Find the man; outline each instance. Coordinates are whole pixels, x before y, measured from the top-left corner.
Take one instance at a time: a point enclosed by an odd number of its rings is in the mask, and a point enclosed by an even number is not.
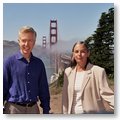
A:
[[[43,114],[48,114],[50,109],[50,100],[49,89],[46,74],[45,68],[43,63],[42,60],[34,56],[33,57],[32,50],[35,44],[37,34],[33,28],[28,26],[25,26],[20,29],[18,37],[19,47],[20,45],[20,51],[16,54],[10,57],[4,62],[3,73],[3,97],[5,105],[4,106],[4,113],[7,114],[38,114],[40,113],[39,108],[37,104],[37,101],[40,100],[40,105],[43,109]]]

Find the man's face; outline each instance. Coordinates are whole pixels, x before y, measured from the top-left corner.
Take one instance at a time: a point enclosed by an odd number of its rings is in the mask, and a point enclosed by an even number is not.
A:
[[[34,46],[36,39],[36,37],[34,33],[30,32],[26,33],[21,33],[19,37],[19,41],[20,51],[22,52],[23,56],[28,57],[29,57]]]

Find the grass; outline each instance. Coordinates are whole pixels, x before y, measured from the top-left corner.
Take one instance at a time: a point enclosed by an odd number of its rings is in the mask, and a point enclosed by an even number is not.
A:
[[[109,85],[112,90],[114,91],[114,80],[113,79],[109,79],[108,82]]]
[[[62,87],[57,85],[57,81],[56,81],[52,83],[51,83],[49,87],[50,91],[51,96],[52,95],[56,95],[62,92]]]

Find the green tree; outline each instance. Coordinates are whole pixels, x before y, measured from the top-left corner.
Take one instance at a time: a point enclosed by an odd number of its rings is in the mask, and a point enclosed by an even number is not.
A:
[[[104,14],[103,12],[99,20],[99,22],[96,30],[94,34],[90,37],[85,40],[88,45],[90,46],[91,52],[91,56],[90,58],[93,63],[105,68],[107,73],[107,74],[112,75],[114,75],[114,8],[110,8],[108,11],[108,13],[104,12]]]

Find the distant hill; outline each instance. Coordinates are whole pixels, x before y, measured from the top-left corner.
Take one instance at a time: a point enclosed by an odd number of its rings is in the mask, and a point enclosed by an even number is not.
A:
[[[60,40],[56,43],[58,44],[54,44],[51,48],[49,44],[47,44],[47,49],[46,50],[44,49],[39,45],[35,45],[34,49],[32,50],[36,52],[39,50],[39,53],[42,53],[46,51],[49,55],[50,51],[56,52],[54,51],[57,51],[59,53],[71,53],[72,48],[76,41],[77,40],[64,41]],[[12,47],[19,48],[19,46],[17,42],[15,41],[3,40],[3,48],[7,48],[5,47],[10,48]]]
[[[9,47],[7,46],[11,47],[16,46],[14,47],[18,46],[18,43],[14,41],[3,40],[3,46],[5,47]]]
[[[17,42],[13,41],[3,40],[3,58],[5,58],[12,55],[13,54],[19,50],[19,47]]]
[[[12,54],[16,53],[19,49],[19,44],[17,42],[13,41],[3,40],[3,57],[5,58],[12,55]],[[40,55],[41,55],[43,51],[41,46],[39,45],[35,45],[33,51],[33,52],[35,56],[40,57]]]

